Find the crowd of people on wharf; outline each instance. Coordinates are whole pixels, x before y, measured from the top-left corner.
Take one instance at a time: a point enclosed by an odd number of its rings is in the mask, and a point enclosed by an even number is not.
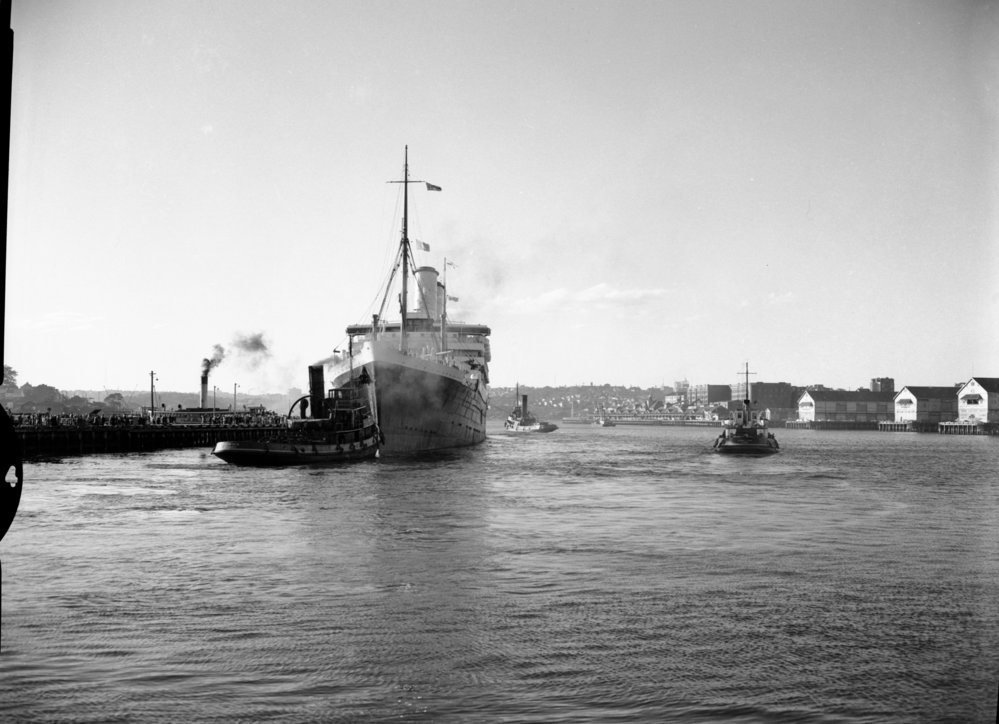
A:
[[[187,411],[175,413],[157,413],[150,418],[149,414],[133,413],[123,413],[107,415],[102,413],[93,413],[88,415],[40,413],[15,413],[7,411],[15,428],[74,428],[79,429],[101,427],[193,426],[200,427],[270,427],[283,425],[284,417],[271,411],[259,410],[244,413],[216,412],[209,411],[197,415]]]

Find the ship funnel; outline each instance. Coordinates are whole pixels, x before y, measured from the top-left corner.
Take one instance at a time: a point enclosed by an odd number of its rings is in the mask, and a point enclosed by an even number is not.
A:
[[[208,376],[207,372],[201,375],[200,396],[200,409],[207,409],[208,385]]]
[[[326,416],[324,405],[324,369],[322,365],[310,365],[308,369],[309,375],[309,389],[310,395],[311,417],[315,419],[321,418]]]
[[[528,395],[525,394],[521,396],[521,407],[522,415],[526,416],[527,412],[527,407]]]
[[[417,269],[415,273],[417,278],[418,288],[417,311],[426,314],[428,319],[434,319],[439,315],[438,304],[438,294],[437,287],[438,271],[432,267],[424,266]]]

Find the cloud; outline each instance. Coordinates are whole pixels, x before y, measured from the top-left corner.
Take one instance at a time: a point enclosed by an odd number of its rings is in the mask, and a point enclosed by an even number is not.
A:
[[[577,310],[579,306],[602,310],[629,309],[636,307],[644,307],[659,302],[671,294],[671,290],[660,288],[639,288],[617,289],[606,283],[601,283],[583,289],[573,290],[560,287],[546,291],[536,296],[527,298],[523,297],[501,299],[497,300],[500,305],[517,312],[538,313],[566,309]]]
[[[28,317],[15,322],[16,326],[28,330],[41,330],[56,329],[68,331],[84,331],[94,329],[98,323],[104,321],[103,317],[86,314],[74,311],[65,310],[46,313],[36,317]]]
[[[767,297],[767,303],[771,305],[781,305],[794,303],[796,299],[794,293],[790,291],[778,294],[774,292],[770,292]]]

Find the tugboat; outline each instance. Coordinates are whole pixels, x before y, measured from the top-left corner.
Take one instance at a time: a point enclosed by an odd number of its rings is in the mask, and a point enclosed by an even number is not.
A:
[[[746,377],[746,398],[742,401],[744,409],[732,411],[730,419],[725,422],[721,433],[715,441],[713,448],[717,453],[748,455],[768,455],[778,453],[780,448],[775,436],[767,427],[767,415],[752,408],[748,375],[748,362],[744,373]]]
[[[323,397],[323,366],[310,366],[310,392],[292,404],[287,417],[287,431],[282,434],[258,440],[242,441],[224,441],[216,444],[212,454],[228,463],[245,466],[327,465],[377,457],[382,438],[368,402],[370,380],[363,374],[353,386],[330,389]],[[297,404],[300,409],[300,418],[293,418],[291,414]],[[305,410],[311,406],[312,417],[305,417]]]
[[[608,417],[605,410],[601,407],[598,416],[594,419],[593,423],[601,427],[613,427],[617,425],[612,419]]]
[[[557,425],[549,422],[540,421],[532,414],[528,410],[527,403],[528,395],[519,395],[519,387],[518,394],[521,400],[521,404],[515,407],[508,416],[504,426],[507,431],[520,433],[527,432],[538,432],[543,433],[552,432],[558,429]]]

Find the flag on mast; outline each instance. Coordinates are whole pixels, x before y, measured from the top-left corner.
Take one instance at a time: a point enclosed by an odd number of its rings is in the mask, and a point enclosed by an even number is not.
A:
[[[424,242],[417,240],[413,240],[413,244],[420,250],[430,252],[430,245]]]
[[[430,191],[440,191],[442,190],[440,186],[435,185],[428,182],[425,182],[427,190]]]

